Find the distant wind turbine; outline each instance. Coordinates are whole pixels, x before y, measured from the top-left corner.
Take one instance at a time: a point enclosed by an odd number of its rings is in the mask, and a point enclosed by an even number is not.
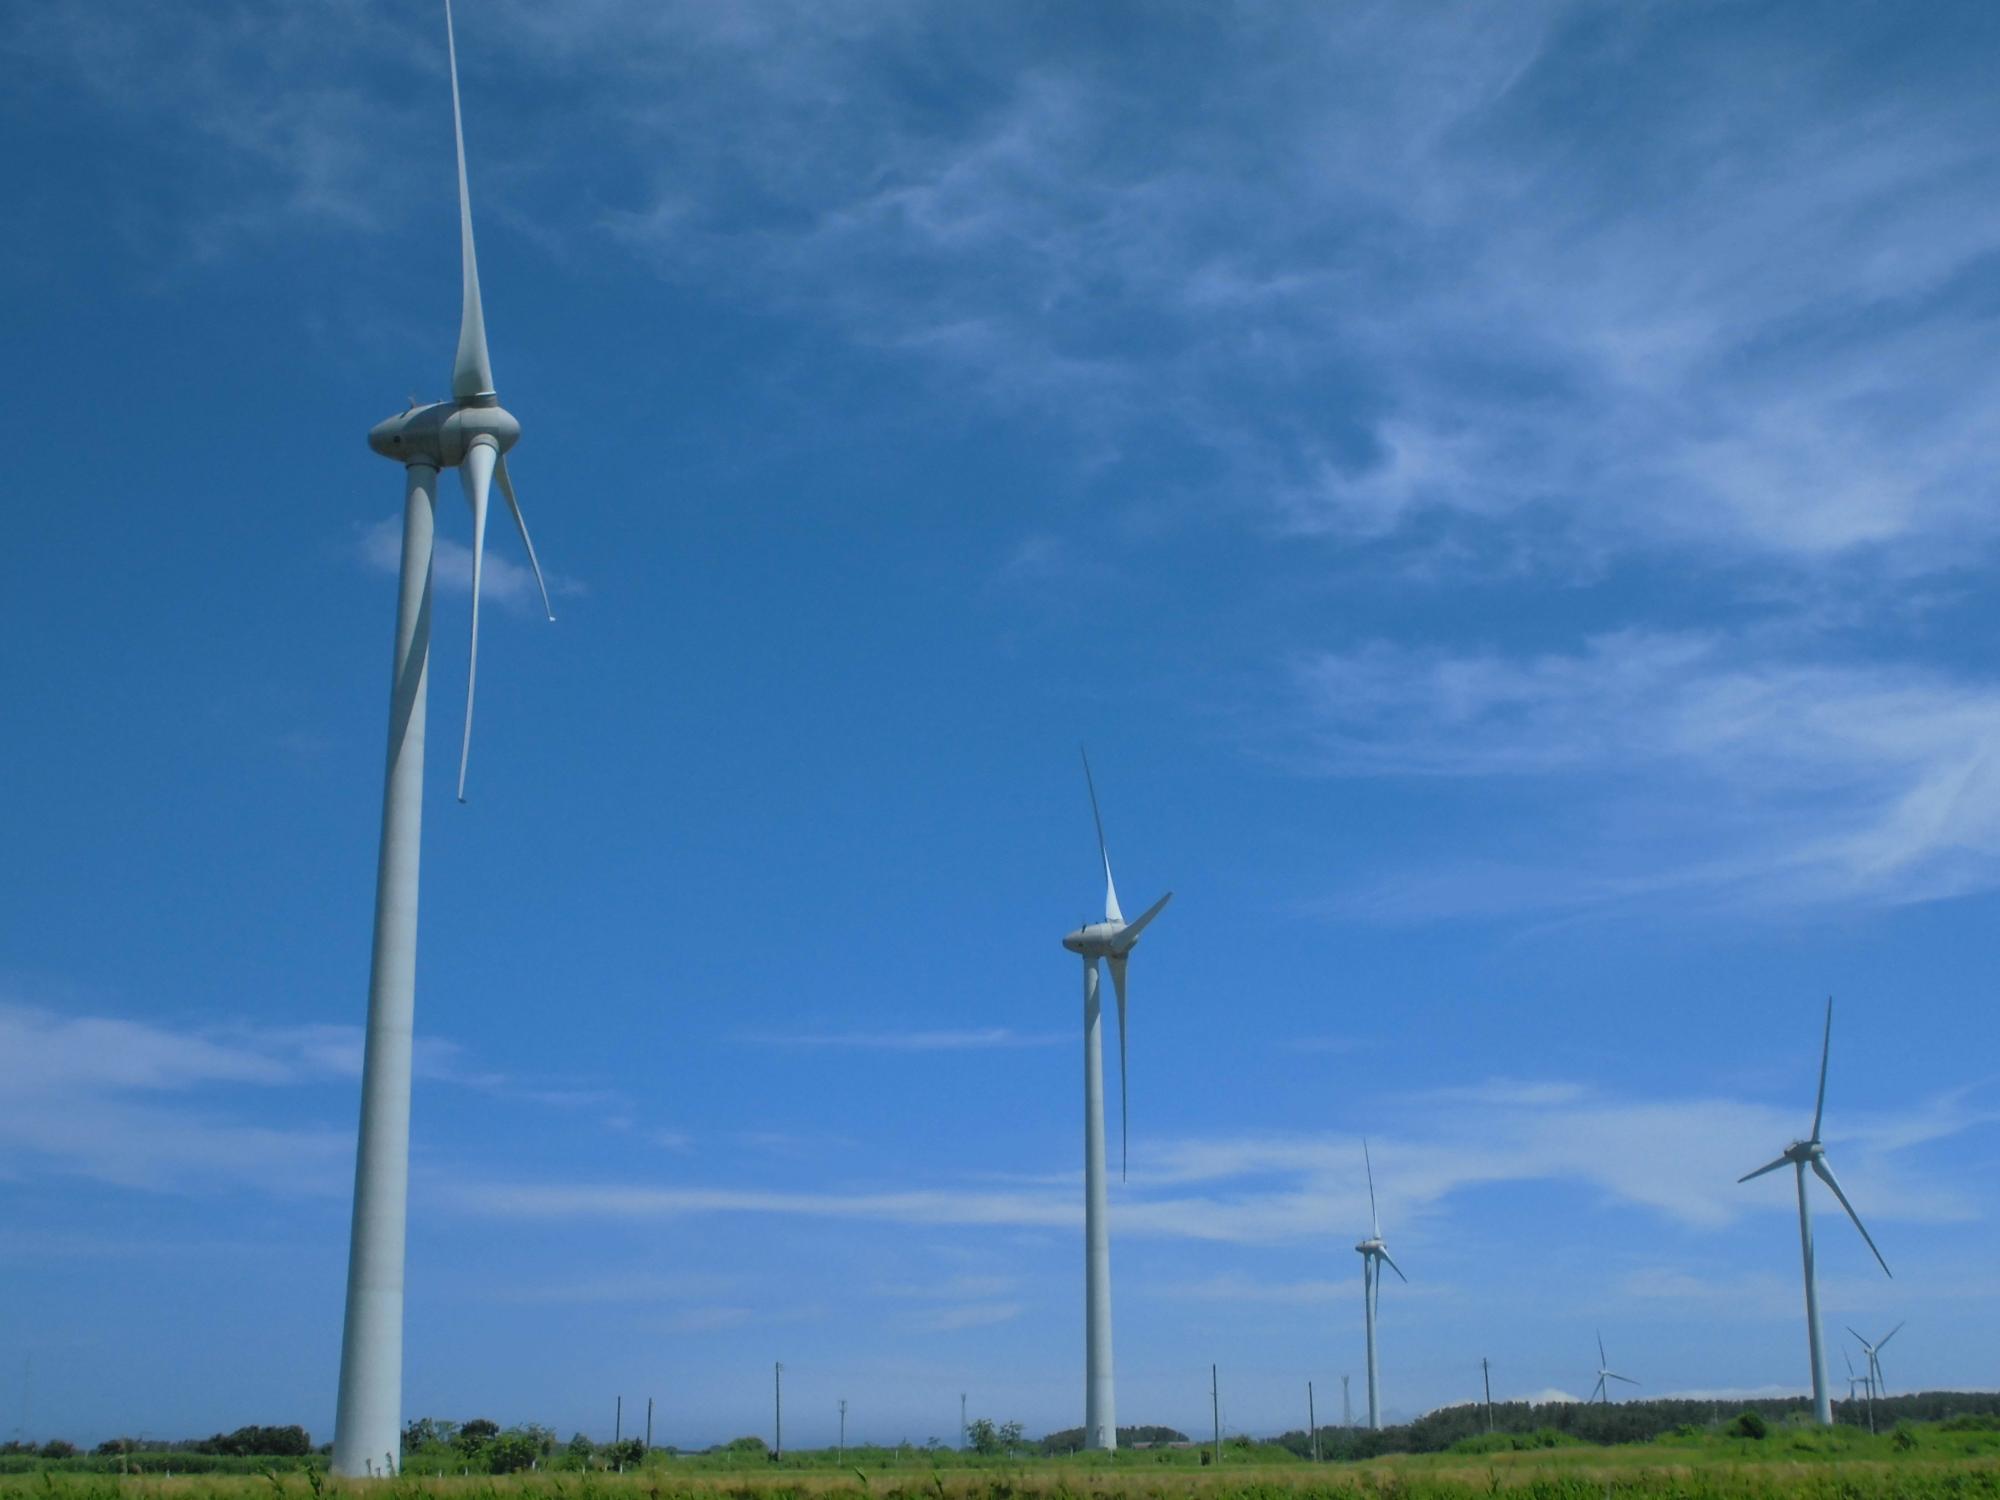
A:
[[[1139,936],[1171,899],[1171,890],[1128,925],[1118,904],[1087,752],[1083,761],[1107,886],[1104,921],[1083,926],[1062,938],[1063,947],[1082,956],[1084,997],[1086,1312],[1086,1448],[1112,1450],[1117,1446],[1111,1327],[1108,1217],[1103,1108],[1101,1009],[1099,995],[1099,960],[1108,960],[1117,1000],[1121,1090],[1121,1178],[1128,1130],[1126,1079],[1127,962]]]
[[[1372,1178],[1372,1160],[1364,1137],[1364,1163],[1367,1174],[1371,1209],[1371,1236],[1355,1245],[1355,1250],[1363,1257],[1366,1343],[1368,1422],[1369,1430],[1379,1430],[1380,1420],[1376,1330],[1376,1317],[1380,1278],[1380,1264],[1385,1264],[1407,1283],[1407,1278],[1389,1255],[1381,1233]]]
[[[1607,1381],[1615,1380],[1637,1386],[1639,1382],[1609,1369],[1601,1332],[1596,1336],[1600,1355],[1596,1384],[1592,1391],[1591,1400],[1601,1400],[1605,1404],[1609,1404]]]
[[[1850,1326],[1846,1329],[1861,1346],[1865,1353],[1872,1391],[1886,1395],[1879,1358],[1879,1352],[1905,1324],[1900,1322],[1888,1333],[1871,1344]]]
[[[497,403],[487,345],[474,248],[450,4],[445,9],[457,171],[462,267],[462,318],[448,401],[412,407],[370,429],[369,446],[406,467],[406,499],[396,632],[348,1277],[332,1470],[350,1478],[394,1474],[399,1466],[405,1254],[418,885],[437,477],[441,468],[458,467],[472,514],[473,583],[467,700],[457,783],[462,802],[470,739],[485,525],[491,483],[497,478],[540,584],[541,574],[503,457],[519,436],[519,422]]]
[[[1831,1425],[1833,1417],[1822,1346],[1816,1282],[1814,1246],[1806,1181],[1808,1167],[1831,1189],[1887,1275],[1893,1274],[1831,1171],[1821,1137],[1830,1051],[1830,1033],[1833,1003],[1830,997],[1826,1008],[1820,1076],[1812,1131],[1808,1139],[1791,1143],[1780,1157],[1741,1177],[1743,1183],[1789,1164],[1795,1169],[1802,1247],[1806,1309],[1815,1416],[1820,1425]]]

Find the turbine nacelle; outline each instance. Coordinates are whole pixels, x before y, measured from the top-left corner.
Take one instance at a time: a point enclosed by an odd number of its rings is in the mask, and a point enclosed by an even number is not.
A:
[[[1357,1243],[1354,1247],[1356,1251],[1364,1256],[1386,1256],[1386,1243],[1380,1239],[1369,1239]]]
[[[1106,921],[1086,925],[1066,935],[1061,944],[1068,950],[1090,958],[1106,958],[1124,955],[1137,940],[1135,935],[1131,944],[1121,945],[1118,940],[1127,927],[1127,923]]]
[[[375,452],[405,465],[422,464],[441,469],[459,466],[475,442],[485,438],[503,455],[518,441],[521,424],[493,398],[468,402],[450,401],[418,405],[373,426],[367,440]]]

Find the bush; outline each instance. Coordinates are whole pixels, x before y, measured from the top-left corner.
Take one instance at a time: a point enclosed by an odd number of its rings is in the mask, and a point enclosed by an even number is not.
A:
[[[1758,1440],[1766,1438],[1768,1431],[1768,1426],[1764,1418],[1754,1409],[1745,1409],[1728,1427],[1727,1432],[1729,1436]]]
[[[605,1445],[598,1449],[598,1456],[607,1467],[637,1467],[642,1461],[646,1451],[642,1438],[631,1438]]]
[[[517,1429],[510,1429],[494,1439],[488,1447],[488,1465],[491,1472],[497,1475],[522,1471],[532,1468],[541,1455],[541,1446],[534,1434]]]

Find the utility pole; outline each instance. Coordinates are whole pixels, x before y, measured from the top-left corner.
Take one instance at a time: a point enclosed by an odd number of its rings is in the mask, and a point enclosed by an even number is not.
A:
[[[1314,1462],[1319,1461],[1319,1447],[1314,1402],[1313,1383],[1309,1379],[1308,1386],[1309,1425],[1311,1456]]]
[[[1490,1386],[1490,1371],[1488,1358],[1482,1357],[1482,1372],[1484,1387],[1487,1422],[1487,1429],[1490,1436],[1494,1430],[1493,1410]]]
[[[839,1416],[839,1454],[844,1466],[844,1446],[845,1422],[848,1402],[846,1398],[840,1398],[838,1402]]]
[[[618,1395],[616,1401],[614,1424],[614,1444],[622,1440],[622,1395]]]
[[[774,1461],[782,1457],[782,1362],[774,1362],[774,1440],[773,1453]]]
[[[1211,1382],[1212,1412],[1214,1427],[1214,1444],[1215,1462],[1219,1466],[1222,1459],[1219,1413],[1219,1389],[1216,1364],[1211,1364]]]
[[[652,1445],[654,1400],[650,1396],[647,1400],[646,1430],[645,1439],[645,1447],[649,1452]]]
[[[1351,1405],[1349,1397],[1349,1387],[1350,1375],[1343,1374],[1341,1378],[1343,1394],[1343,1428],[1350,1432],[1352,1428]]]

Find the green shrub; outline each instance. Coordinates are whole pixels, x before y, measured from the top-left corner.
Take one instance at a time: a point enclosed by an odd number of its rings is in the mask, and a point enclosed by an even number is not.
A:
[[[1730,1436],[1755,1440],[1764,1440],[1768,1433],[1768,1425],[1762,1415],[1753,1409],[1744,1409],[1726,1430]]]

